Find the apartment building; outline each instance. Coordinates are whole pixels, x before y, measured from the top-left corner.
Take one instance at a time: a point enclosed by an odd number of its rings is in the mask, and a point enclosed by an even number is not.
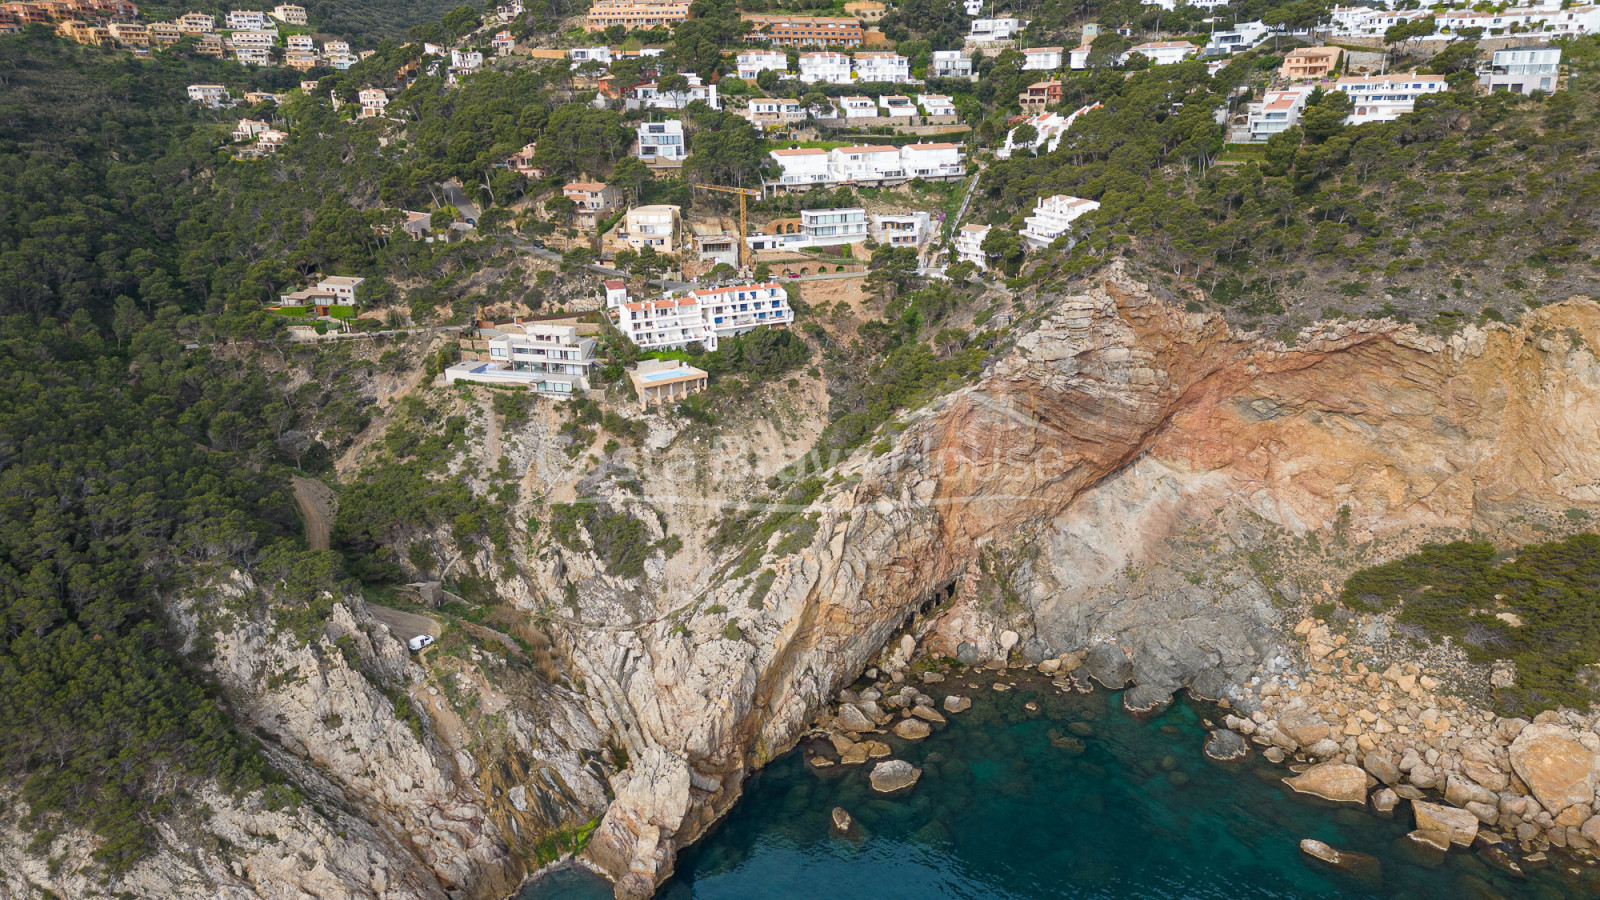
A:
[[[708,328],[713,333],[713,340],[722,339],[749,332],[760,326],[786,327],[793,323],[793,313],[789,306],[787,290],[775,282],[693,290],[687,295],[700,305]],[[708,345],[708,349],[715,349],[715,343]]]
[[[235,58],[241,65],[264,66],[269,65],[272,61],[269,49],[256,47],[240,47],[235,49]]]
[[[932,51],[930,63],[930,73],[933,77],[974,79],[974,75],[971,57],[959,50]]]
[[[151,44],[158,47],[165,47],[176,43],[186,35],[175,23],[151,23],[148,28]]]
[[[563,195],[575,203],[576,207],[572,214],[572,223],[575,228],[585,231],[594,230],[599,219],[606,216],[619,206],[618,192],[608,184],[593,182],[575,182],[566,184],[563,188]]]
[[[736,65],[739,78],[746,80],[755,80],[762,71],[776,71],[783,75],[788,73],[788,61],[787,54],[781,51],[769,50],[747,50],[736,54]]]
[[[1098,202],[1066,195],[1057,195],[1047,198],[1039,198],[1033,214],[1024,218],[1025,226],[1019,233],[1030,248],[1041,249],[1050,245],[1057,239],[1069,233],[1073,222],[1085,214],[1099,208]]]
[[[626,212],[616,232],[616,239],[637,251],[650,247],[660,254],[675,254],[681,247],[682,227],[681,208],[675,205],[658,204],[636,207]]]
[[[215,32],[215,17],[210,14],[195,12],[190,12],[176,18],[174,22],[183,32],[190,34],[201,34]]]
[[[57,23],[56,28],[57,33],[68,39],[87,46],[108,46],[113,42],[109,30],[104,26],[91,24],[77,20],[68,20]]]
[[[908,58],[892,52],[878,51],[870,51],[855,54],[853,60],[854,72],[857,80],[867,82],[904,83],[910,81],[910,62]]]
[[[315,46],[313,38],[309,35],[299,34],[293,34],[286,37],[285,43],[287,51],[315,52]]]
[[[268,16],[260,11],[229,11],[225,16],[224,21],[226,30],[234,31],[247,30],[265,30],[271,27]]]
[[[110,37],[120,45],[127,47],[146,47],[150,45],[150,34],[145,25],[133,23],[113,23],[107,26],[107,31]]]
[[[674,119],[661,122],[641,122],[637,128],[638,145],[635,156],[649,165],[681,165],[688,155],[682,121]]]
[[[330,57],[339,56],[350,56],[351,47],[348,42],[337,40],[329,40],[324,42],[323,47],[324,54]]]
[[[360,106],[360,118],[374,118],[384,116],[389,99],[384,89],[368,88],[360,91],[358,95]]]
[[[1293,51],[1287,54],[1279,70],[1280,77],[1290,80],[1309,80],[1328,78],[1337,66],[1343,51],[1337,47],[1311,47]]]
[[[1049,80],[1031,85],[1024,91],[1019,94],[1019,102],[1024,115],[1036,115],[1042,112],[1049,106],[1059,102],[1062,98],[1063,94],[1061,81]]]
[[[1039,47],[1022,49],[1024,59],[1022,70],[1055,71],[1062,67],[1063,47]]]
[[[959,261],[972,263],[981,271],[987,271],[987,257],[981,246],[992,226],[968,224],[960,227],[957,232],[954,245]]]
[[[721,109],[716,84],[704,84],[699,76],[693,73],[683,73],[688,83],[687,89],[663,92],[659,89],[658,82],[642,84],[630,89],[624,106],[631,110],[644,108],[680,110],[697,101],[702,101],[714,109]]]
[[[1489,65],[1479,69],[1479,85],[1491,91],[1505,91],[1528,94],[1538,91],[1550,92],[1555,90],[1558,82],[1562,48],[1543,46],[1520,46],[1495,51]]]
[[[804,83],[814,83],[849,84],[852,79],[852,58],[842,53],[826,51],[801,54],[799,58],[799,79]]]
[[[687,0],[597,0],[586,18],[584,29],[590,32],[601,31],[613,25],[620,25],[629,30],[647,30],[657,28],[671,28],[688,17],[690,4]]]
[[[597,356],[598,342],[594,337],[580,334],[578,326],[552,323],[517,322],[479,330],[480,342],[487,345],[487,360],[471,360],[448,367],[444,375],[450,383],[461,381],[526,385],[530,391],[557,399],[565,399],[589,389],[589,380],[599,361]]]
[[[866,240],[869,235],[868,221],[864,210],[860,208],[809,209],[801,211],[801,232],[808,246],[827,246],[856,243]]]
[[[1346,125],[1391,121],[1414,110],[1416,99],[1425,94],[1438,93],[1448,90],[1448,83],[1442,76],[1422,75],[1415,73],[1396,73],[1388,75],[1343,78],[1336,81],[1335,89],[1346,93],[1353,102],[1352,112],[1346,119]]]
[[[287,25],[304,26],[309,24],[306,11],[303,7],[296,5],[278,5],[270,12],[273,18]]]
[[[865,33],[858,19],[838,17],[798,17],[792,16],[751,14],[743,17],[752,23],[752,32],[746,37],[749,42],[768,42],[775,46],[800,47],[858,47],[863,45]]]
[[[1198,52],[1198,48],[1193,44],[1186,41],[1152,41],[1133,46],[1121,56],[1120,61],[1125,65],[1135,53],[1148,58],[1152,65],[1167,65],[1180,62]]]
[[[277,36],[276,31],[250,30],[233,31],[227,38],[227,42],[235,49],[269,50],[276,44]]]
[[[669,293],[658,299],[624,303],[616,312],[617,326],[634,344],[645,350],[682,348],[698,342],[708,351],[717,350],[718,340],[749,332],[760,326],[786,327],[794,321],[786,290],[780,284],[769,282],[693,290],[685,294]]]
[[[871,215],[871,236],[881,244],[899,247],[918,247],[930,237],[932,220],[929,213],[924,211],[907,213],[876,215]]]
[[[1272,136],[1296,125],[1312,91],[1309,87],[1297,88],[1267,92],[1261,101],[1250,103],[1247,108],[1247,128],[1252,142],[1264,142]]]
[[[835,148],[827,151],[811,148],[778,149],[770,152],[781,173],[778,179],[766,183],[772,187],[791,190],[848,183],[875,185],[900,183],[918,177],[930,180],[947,180],[965,176],[965,169],[960,148],[952,143],[911,144],[897,149],[889,146],[860,146]]]

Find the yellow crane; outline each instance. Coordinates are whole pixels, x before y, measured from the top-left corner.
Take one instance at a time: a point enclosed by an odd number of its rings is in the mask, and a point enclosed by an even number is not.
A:
[[[753,263],[753,255],[748,246],[746,238],[748,233],[747,224],[746,197],[760,198],[763,194],[761,190],[739,187],[697,183],[693,185],[694,188],[720,192],[737,194],[739,198],[739,220],[738,251],[739,266],[742,270]]]

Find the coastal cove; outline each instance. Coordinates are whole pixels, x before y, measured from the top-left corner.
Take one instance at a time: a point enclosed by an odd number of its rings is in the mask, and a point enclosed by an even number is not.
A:
[[[807,742],[754,775],[728,817],[684,855],[658,896],[670,900],[795,900],[815,896],[824,884],[850,895],[907,898],[1181,898],[1230,897],[1317,898],[1579,898],[1600,894],[1600,872],[1590,863],[1551,853],[1552,865],[1513,879],[1470,850],[1428,855],[1405,835],[1414,827],[1408,803],[1387,817],[1298,795],[1281,782],[1293,772],[1254,753],[1237,763],[1217,763],[1203,757],[1207,720],[1219,723],[1224,711],[1180,699],[1158,716],[1143,720],[1121,710],[1121,692],[1063,693],[1042,678],[1001,678],[1015,689],[995,692],[992,677],[959,675],[939,687],[971,697],[975,704],[919,743],[879,734],[894,753],[924,770],[920,781],[907,793],[885,797],[870,790],[870,765],[814,767],[809,758],[830,749],[825,741]],[[563,869],[525,887],[518,900],[598,900],[612,896],[609,883],[583,872]],[[1330,869],[1298,848],[1306,838],[1371,856],[1377,863],[1356,876]],[[836,833],[829,815],[838,806],[855,819],[849,834]]]

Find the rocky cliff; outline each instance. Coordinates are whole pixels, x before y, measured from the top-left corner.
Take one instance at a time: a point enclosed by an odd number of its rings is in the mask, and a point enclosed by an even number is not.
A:
[[[747,773],[795,741],[815,711],[908,624],[929,652],[981,662],[1013,648],[1029,661],[1092,646],[1087,665],[1105,682],[1134,681],[1152,701],[1185,685],[1202,696],[1220,697],[1263,667],[1287,665],[1280,610],[1335,586],[1274,565],[1270,551],[1316,533],[1355,542],[1374,557],[1401,552],[1406,536],[1433,529],[1476,529],[1505,536],[1506,523],[1594,502],[1600,469],[1600,368],[1595,363],[1600,307],[1580,299],[1531,313],[1521,327],[1470,328],[1446,341],[1391,322],[1330,325],[1307,330],[1292,347],[1231,332],[1216,318],[1181,312],[1116,270],[1093,291],[1053,302],[1041,322],[977,383],[908,418],[890,452],[844,464],[808,511],[818,524],[809,548],[786,555],[770,554],[742,578],[703,580],[678,594],[676,615],[624,633],[574,642],[574,658],[635,761],[614,779],[616,797],[586,854],[618,879],[618,896],[648,896],[675,856],[733,802]]]

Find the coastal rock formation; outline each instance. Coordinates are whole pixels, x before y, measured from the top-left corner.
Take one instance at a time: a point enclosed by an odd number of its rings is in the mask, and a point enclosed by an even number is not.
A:
[[[1600,337],[1600,308],[1583,300],[1532,310],[1524,326],[1470,327],[1446,341],[1393,322],[1340,323],[1307,329],[1291,346],[1231,332],[1217,318],[1183,312],[1116,270],[1091,291],[1057,300],[981,381],[903,419],[886,452],[851,459],[811,506],[815,535],[800,551],[768,552],[750,570],[772,572],[760,610],[748,602],[754,578],[707,579],[661,597],[662,612],[697,596],[696,610],[737,610],[654,621],[617,590],[614,609],[629,630],[573,636],[573,662],[632,759],[658,748],[690,773],[689,788],[672,796],[620,791],[590,845],[588,858],[615,876],[666,877],[676,853],[729,807],[750,770],[796,742],[810,718],[878,656],[922,610],[954,597],[914,629],[925,654],[978,664],[998,659],[1006,630],[1034,657],[1055,659],[1087,648],[1082,665],[1101,684],[1220,695],[1289,665],[1279,604],[1313,587],[1264,580],[1249,554],[1295,536],[1344,530],[1367,542],[1421,528],[1495,528],[1529,509],[1600,502],[1600,378],[1592,348]],[[1342,635],[1308,628],[1310,658],[1343,666]],[[1350,765],[1363,754],[1347,720],[1318,713]],[[1407,771],[1411,785],[1446,781],[1421,756]],[[597,577],[582,572],[585,610],[605,611]],[[1387,719],[1355,726],[1373,740],[1396,731]],[[1457,714],[1440,709],[1422,732]]]
[[[1284,783],[1300,793],[1307,793],[1331,801],[1345,803],[1365,803],[1368,774],[1358,767],[1342,763],[1318,763],[1297,776],[1284,779]]]
[[[1477,818],[1467,811],[1413,799],[1412,805],[1419,831],[1439,833],[1445,836],[1449,842],[1461,846],[1469,846],[1477,835],[1479,824]]]
[[[1593,750],[1568,728],[1552,723],[1530,725],[1522,729],[1510,747],[1509,756],[1512,767],[1546,811],[1557,816],[1576,804],[1588,804],[1594,801],[1597,775],[1600,771],[1600,754]]]

